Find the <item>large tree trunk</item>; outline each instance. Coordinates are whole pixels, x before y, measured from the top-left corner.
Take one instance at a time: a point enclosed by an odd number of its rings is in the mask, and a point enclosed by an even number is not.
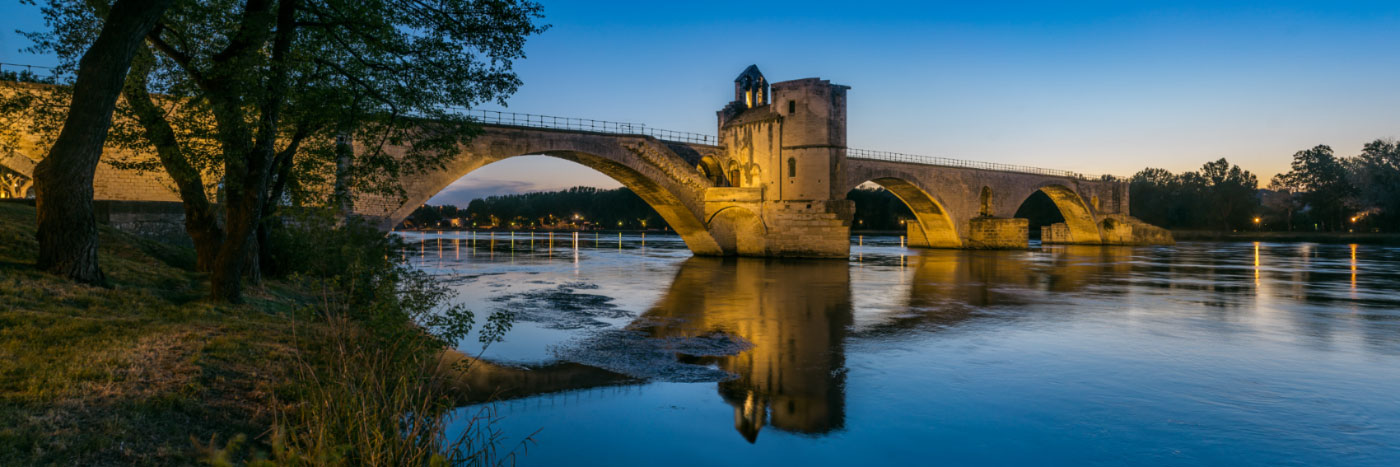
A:
[[[148,78],[154,58],[147,49],[142,48],[134,59],[123,93],[152,145],[165,171],[174,181],[184,209],[186,231],[194,243],[196,255],[196,271],[208,272],[212,269],[215,257],[224,240],[224,233],[213,205],[209,202],[202,175],[187,158],[164,111],[154,102],[147,89]]]
[[[173,0],[118,0],[113,6],[98,37],[80,60],[73,96],[63,128],[46,158],[35,168],[39,250],[37,265],[39,269],[90,284],[105,284],[105,277],[99,266],[97,255],[98,236],[92,203],[94,175],[111,121],[114,108],[133,55],[146,34],[152,29]]]
[[[242,115],[242,102],[235,99],[223,100],[214,104],[216,118],[220,120],[222,145],[226,153],[226,186],[228,193],[225,214],[227,237],[216,258],[211,277],[211,295],[214,299],[237,303],[242,302],[242,279],[251,259],[256,259],[256,232],[261,222],[274,160],[280,107],[287,88],[287,69],[285,63],[295,31],[295,1],[285,0],[277,3],[276,32],[271,53],[271,76],[266,80],[267,94],[260,100],[258,124],[254,135],[244,131],[243,123],[235,120]],[[254,8],[250,1],[248,9]]]

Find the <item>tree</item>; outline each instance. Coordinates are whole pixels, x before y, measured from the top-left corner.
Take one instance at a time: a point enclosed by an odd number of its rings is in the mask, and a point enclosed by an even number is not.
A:
[[[1206,185],[1206,205],[1216,225],[1227,231],[1249,223],[1248,219],[1258,204],[1256,193],[1258,186],[1257,177],[1222,158],[1217,161],[1206,163],[1199,172]]]
[[[1300,198],[1328,230],[1339,230],[1346,224],[1347,204],[1355,191],[1348,179],[1348,173],[1342,162],[1334,156],[1332,149],[1326,145],[1320,145],[1313,148],[1297,152],[1291,165],[1292,170],[1286,175],[1301,191]]]
[[[326,191],[319,202],[344,206],[350,190],[395,195],[394,181],[407,174],[442,164],[477,128],[452,107],[470,107],[509,95],[521,84],[511,69],[512,60],[522,57],[523,39],[545,29],[533,21],[540,17],[538,4],[514,0],[367,0],[179,0],[148,35],[140,73],[133,73],[124,90],[131,125],[121,142],[157,156],[125,161],[127,169],[164,169],[175,181],[186,209],[187,229],[195,243],[201,269],[211,271],[211,295],[218,300],[239,301],[244,274],[255,273],[264,242],[257,241],[276,207],[285,202],[307,201]],[[82,37],[86,11],[54,8],[47,37],[62,59],[69,43]],[[405,155],[384,151],[387,145],[409,148]],[[335,180],[335,190],[318,190],[316,185]]]
[[[1286,174],[1276,174],[1271,180],[1269,187],[1276,195],[1270,198],[1274,203],[1266,201],[1265,206],[1285,212],[1285,222],[1287,230],[1292,231],[1294,227],[1294,214],[1303,207],[1297,195],[1298,189],[1297,182]]]
[[[1366,211],[1375,213],[1377,218],[1374,223],[1389,229],[1400,228],[1400,144],[1394,140],[1377,140],[1365,144],[1361,154],[1353,159],[1353,183],[1358,189],[1359,201]]]
[[[117,0],[106,14],[100,32],[79,59],[72,97],[63,126],[48,154],[35,168],[34,179],[37,209],[39,252],[37,265],[39,269],[89,284],[106,284],[97,256],[98,237],[92,203],[95,172],[112,119],[112,115],[133,55],[148,32],[153,28],[172,0]]]
[[[1176,201],[1176,191],[1179,187],[1179,178],[1168,170],[1157,168],[1146,168],[1130,178],[1129,190],[1130,210],[1136,217],[1154,225],[1165,226],[1175,225],[1171,219],[1171,212]]]

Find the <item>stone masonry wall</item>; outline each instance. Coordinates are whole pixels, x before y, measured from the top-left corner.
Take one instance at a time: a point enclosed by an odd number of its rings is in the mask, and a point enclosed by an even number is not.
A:
[[[1003,249],[1028,248],[1028,220],[1023,218],[1007,218],[980,217],[971,219],[969,227],[970,232],[966,247],[976,249]]]
[[[1054,223],[1041,228],[1041,240],[1042,244],[1058,244],[1071,243],[1071,238],[1069,227],[1064,223]]]
[[[184,213],[182,204],[177,202],[143,201],[124,201],[96,200],[94,204],[94,214],[99,223],[109,225],[118,230],[167,243],[185,246],[193,246],[184,228]]]

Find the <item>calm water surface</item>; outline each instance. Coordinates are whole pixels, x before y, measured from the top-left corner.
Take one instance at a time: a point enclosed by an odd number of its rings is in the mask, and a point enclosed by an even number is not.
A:
[[[497,403],[507,447],[532,432],[537,443],[521,459],[523,465],[768,465],[937,464],[1400,465],[1400,249],[1374,246],[1249,243],[1185,243],[1172,247],[1047,247],[1021,251],[903,250],[894,238],[865,238],[848,261],[692,258],[677,237],[584,233],[576,245],[569,233],[547,238],[496,233],[494,246],[481,234],[403,234],[415,247],[405,255],[460,290],[459,300],[480,314],[508,308],[518,314],[514,331],[482,354],[497,365],[477,377],[507,400]],[[481,347],[469,339],[460,348],[474,355]]]

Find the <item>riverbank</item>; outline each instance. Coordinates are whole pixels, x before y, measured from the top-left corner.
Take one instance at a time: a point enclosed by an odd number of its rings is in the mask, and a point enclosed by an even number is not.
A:
[[[1299,232],[1242,231],[1232,232],[1188,230],[1171,230],[1172,235],[1179,241],[1247,241],[1301,243],[1356,244],[1382,244],[1389,245],[1400,244],[1400,234],[1394,233],[1358,233],[1336,232]]]
[[[294,390],[289,377],[293,340],[290,310],[299,299],[293,289],[275,282],[250,291],[246,305],[218,305],[205,302],[205,277],[192,272],[192,251],[143,239],[102,226],[99,255],[112,288],[84,286],[38,272],[33,267],[37,250],[33,207],[0,202],[0,465],[184,464],[196,463],[200,455],[193,441],[223,443],[239,434],[255,439],[271,427],[277,396]]]
[[[430,383],[455,376],[437,370],[441,349],[457,338],[423,331],[424,315],[447,297],[428,280],[393,264],[385,253],[395,245],[378,232],[345,227],[319,232],[293,232],[306,256],[294,279],[270,280],[246,289],[244,305],[208,302],[207,275],[193,272],[193,251],[100,226],[99,258],[110,283],[109,289],[77,284],[36,271],[35,208],[17,203],[0,203],[0,465],[77,465],[239,463],[270,457],[278,463],[424,464],[490,449],[489,441],[471,440],[461,446],[442,440],[455,387]],[[422,430],[413,436],[399,436],[405,418]],[[455,329],[463,324],[448,317],[430,323]],[[370,295],[350,295],[347,286],[379,291]]]

